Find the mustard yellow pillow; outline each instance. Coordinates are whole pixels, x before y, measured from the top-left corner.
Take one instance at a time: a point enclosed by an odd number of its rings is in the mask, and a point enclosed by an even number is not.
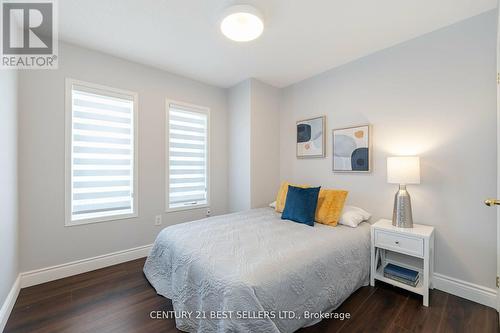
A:
[[[337,225],[347,197],[348,191],[341,190],[321,189],[318,197],[318,201],[315,216],[315,221],[322,224],[333,226]]]
[[[289,182],[285,181],[281,183],[281,185],[276,198],[276,206],[275,210],[278,212],[282,213],[284,209],[286,201],[287,191],[288,193],[288,187],[289,185],[302,188],[306,188],[310,186],[308,185],[300,185],[290,184]]]

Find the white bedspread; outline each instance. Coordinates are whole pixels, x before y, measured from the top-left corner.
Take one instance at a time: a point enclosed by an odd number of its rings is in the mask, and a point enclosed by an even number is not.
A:
[[[362,223],[357,229],[341,226],[333,227],[317,224],[313,227],[281,219],[279,214],[268,208],[262,208],[234,214],[224,215],[167,227],[158,236],[144,267],[144,273],[158,293],[172,300],[177,315],[184,314],[185,318],[176,318],[176,325],[181,330],[191,332],[292,332],[302,327],[313,324],[319,320],[305,318],[304,312],[333,311],[355,290],[368,283],[370,231],[368,223]],[[293,311],[297,318],[290,319],[291,314],[281,311]]]

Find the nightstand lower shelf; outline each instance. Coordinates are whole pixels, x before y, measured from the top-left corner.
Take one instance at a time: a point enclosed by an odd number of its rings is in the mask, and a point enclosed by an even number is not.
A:
[[[374,276],[374,279],[387,283],[392,285],[418,294],[423,295],[425,290],[423,286],[422,277],[422,270],[408,265],[402,264],[396,261],[386,260],[384,264],[383,262],[377,269]],[[416,286],[411,286],[406,284],[384,276],[383,272],[384,268],[387,263],[392,263],[399,266],[415,270],[419,272],[420,278]]]

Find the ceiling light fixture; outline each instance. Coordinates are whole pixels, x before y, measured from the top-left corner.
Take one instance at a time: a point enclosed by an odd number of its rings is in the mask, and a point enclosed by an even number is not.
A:
[[[225,10],[220,25],[221,32],[228,38],[234,41],[241,42],[245,42],[253,40],[259,37],[262,33],[264,29],[264,22],[261,14],[255,7],[248,5],[238,5],[229,7]]]

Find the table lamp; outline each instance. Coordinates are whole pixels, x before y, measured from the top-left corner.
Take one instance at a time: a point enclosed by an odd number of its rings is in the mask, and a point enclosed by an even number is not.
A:
[[[410,196],[406,188],[407,184],[420,184],[420,159],[416,156],[400,156],[396,157],[387,157],[387,182],[393,184],[399,184],[399,190],[395,195],[393,212],[392,223],[394,226],[404,228],[412,228],[413,226],[411,203]]]

